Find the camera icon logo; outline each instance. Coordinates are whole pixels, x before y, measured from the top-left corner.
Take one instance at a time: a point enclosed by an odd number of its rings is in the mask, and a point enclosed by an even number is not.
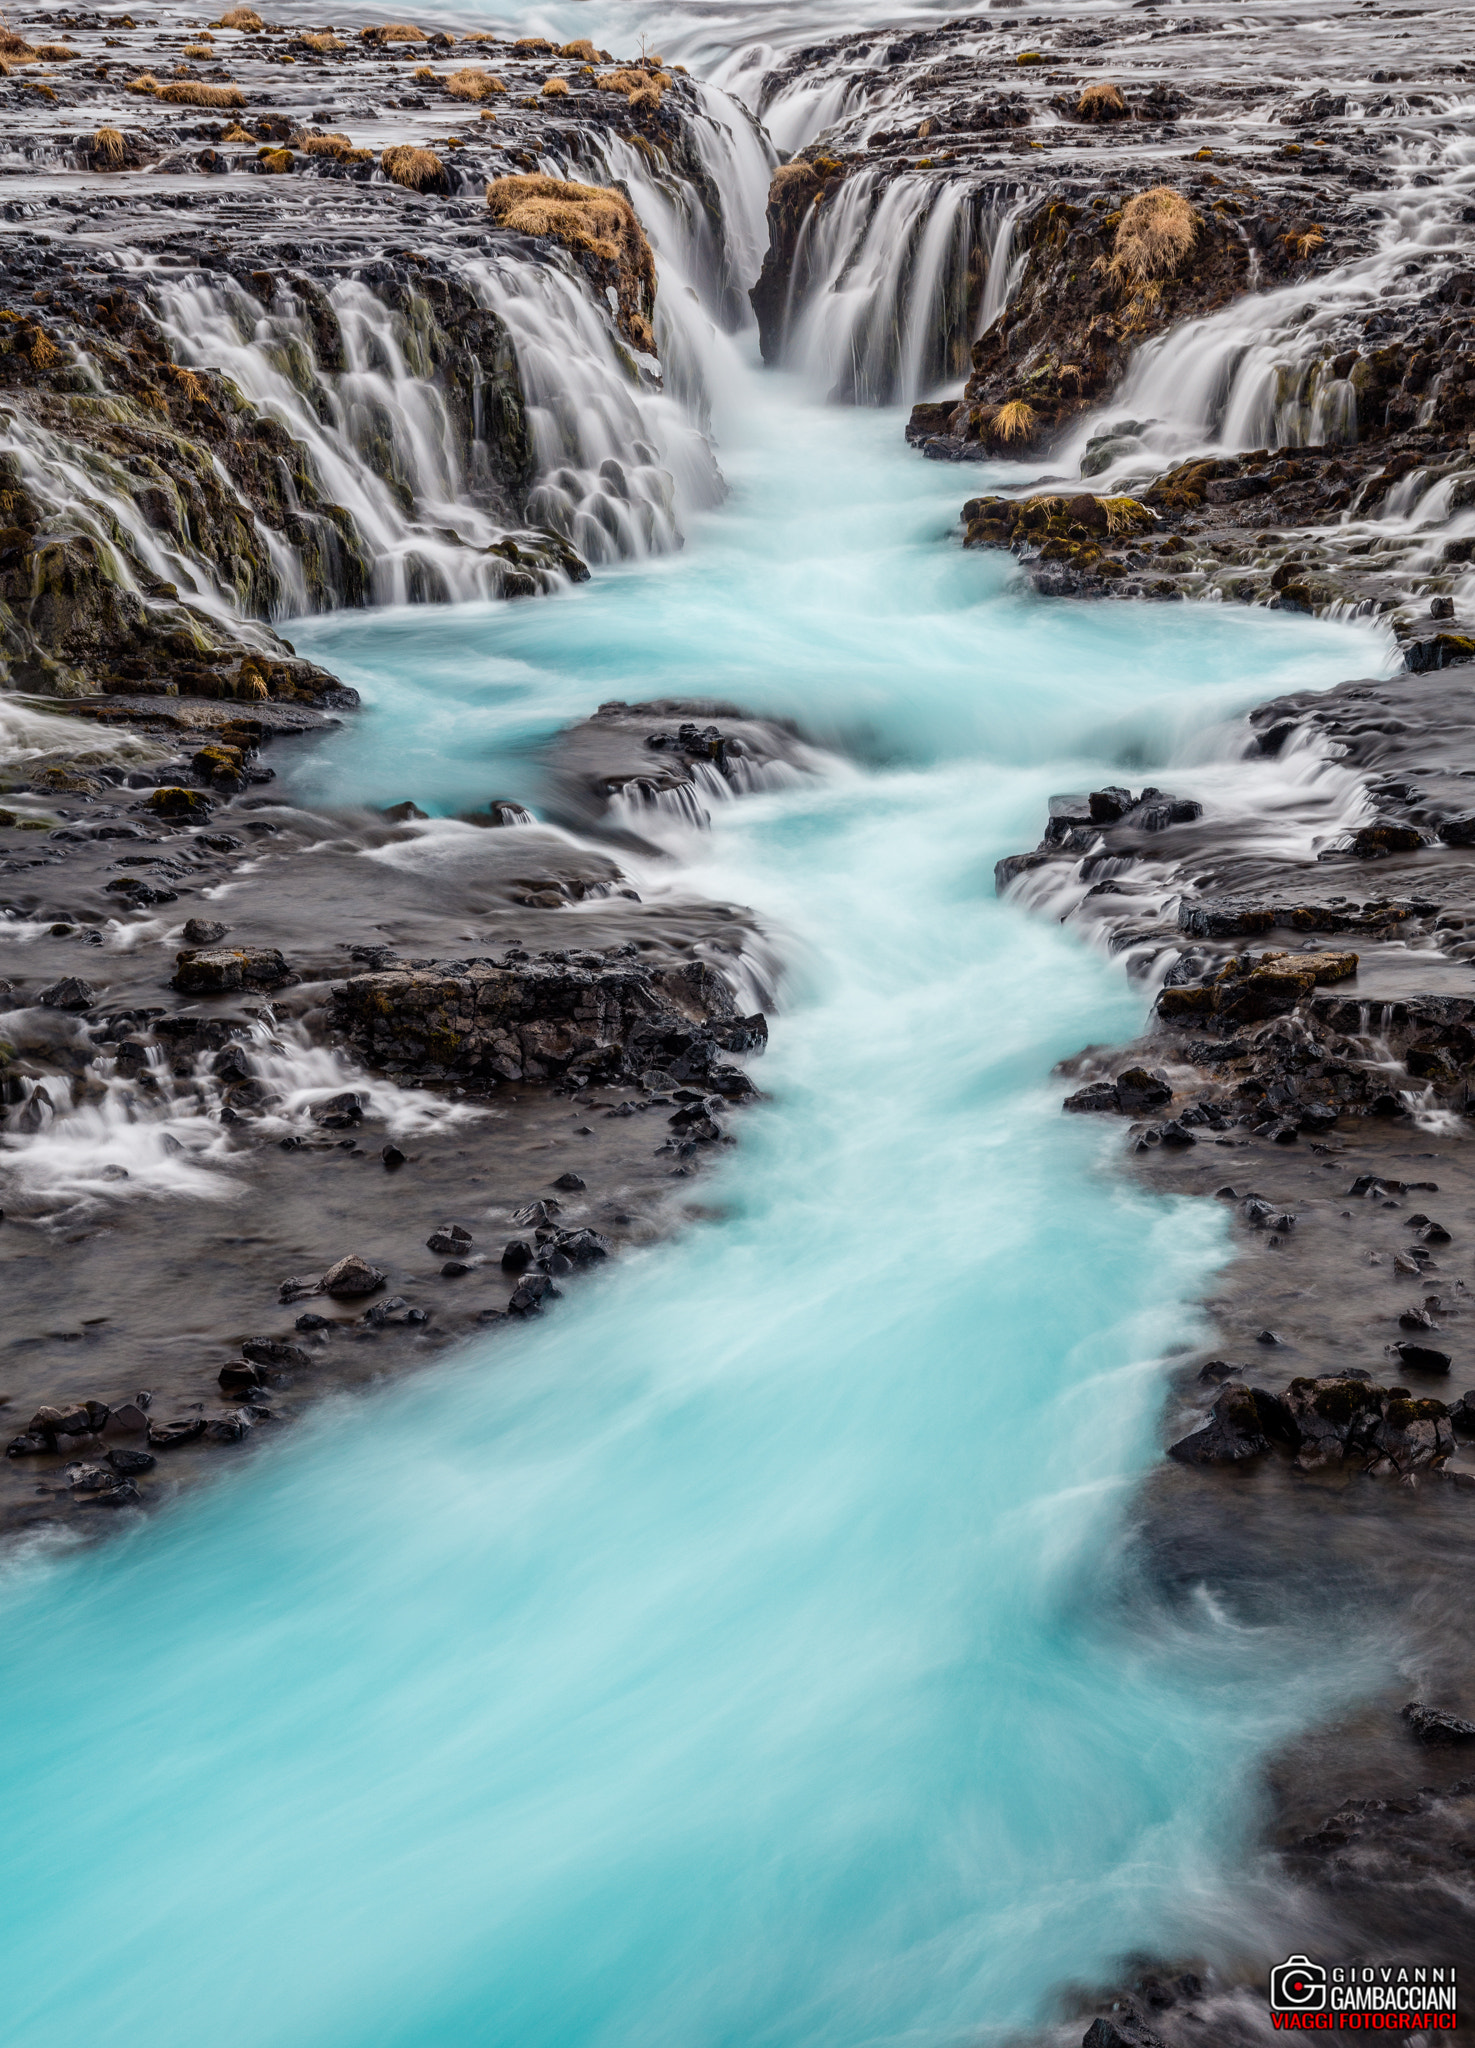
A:
[[[1312,2012],[1326,2010],[1328,1974],[1324,1967],[1301,1955],[1293,1955],[1283,1964],[1271,1969],[1269,1977],[1269,2006],[1273,2012]]]

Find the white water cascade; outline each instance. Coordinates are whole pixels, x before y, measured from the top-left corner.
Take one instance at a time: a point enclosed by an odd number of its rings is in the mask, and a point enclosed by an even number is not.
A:
[[[869,169],[845,181],[832,204],[809,210],[800,229],[791,271],[784,355],[834,401],[876,405],[910,402],[939,383],[966,375],[970,343],[1007,294],[1015,208],[1010,186],[973,180],[941,181],[908,172],[889,180]]]

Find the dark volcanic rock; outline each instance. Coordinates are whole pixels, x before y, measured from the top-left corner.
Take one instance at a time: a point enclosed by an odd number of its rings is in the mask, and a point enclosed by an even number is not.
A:
[[[285,985],[293,977],[281,952],[268,947],[216,948],[181,951],[177,956],[174,986],[186,994],[209,995],[248,990],[270,991]]]
[[[595,969],[531,962],[506,968],[480,963],[450,968],[392,970],[358,977],[334,989],[335,1018],[361,1057],[391,1071],[475,1077],[493,1081],[550,1081],[577,1070],[587,1077],[611,1079],[660,1064],[671,1072],[710,1073],[726,1027],[742,1023],[727,983],[705,963],[654,969],[621,965]]]

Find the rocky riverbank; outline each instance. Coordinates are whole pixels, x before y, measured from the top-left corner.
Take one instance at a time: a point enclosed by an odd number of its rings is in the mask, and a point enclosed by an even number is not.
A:
[[[292,615],[381,604],[540,597],[587,578],[591,564],[680,545],[680,519],[722,490],[706,440],[663,390],[667,367],[692,380],[630,190],[633,171],[680,204],[707,315],[730,324],[741,301],[714,165],[730,145],[693,80],[646,51],[623,61],[589,43],[380,23],[339,35],[232,10],[211,24],[170,7],[155,15],[12,16],[0,43],[0,676],[12,693],[0,801],[0,1049],[10,1341],[0,1394],[11,1427],[0,1528],[97,1526],[96,1509],[159,1501],[319,1395],[398,1371],[488,1323],[539,1312],[569,1280],[680,1221],[685,1184],[756,1091],[742,1061],[762,1050],[772,967],[746,910],[692,899],[642,903],[618,856],[660,861],[645,820],[705,821],[706,805],[806,767],[794,734],[705,701],[609,706],[533,764],[545,813],[576,832],[537,826],[521,788],[438,822],[407,799],[386,813],[308,810],[271,792],[282,753],[355,711],[358,695],[283,637]]]
[[[3,1387],[12,1440],[0,1478],[0,1529],[89,1526],[96,1508],[155,1502],[216,1467],[224,1447],[272,1434],[313,1399],[406,1369],[486,1326],[536,1313],[625,1247],[651,1242],[693,1213],[690,1179],[732,1134],[731,1114],[758,1093],[746,1064],[767,1042],[765,1018],[745,1005],[772,972],[748,912],[696,899],[644,903],[612,853],[534,823],[522,804],[498,798],[462,820],[430,821],[409,801],[385,813],[323,813],[270,794],[271,759],[324,714],[269,702],[254,719],[178,699],[130,699],[122,733],[110,701],[79,704],[97,743],[53,720],[29,775],[12,772],[0,821],[0,902],[9,944],[0,1000],[7,1185],[4,1221],[9,1334]],[[683,792],[687,814],[712,753],[794,760],[792,736],[710,704],[614,706],[553,748],[608,794],[628,788],[627,755],[641,733],[659,793]]]
[[[1470,1498],[1475,1489],[1475,1358],[1468,1346],[1475,1184],[1468,1139],[1474,1044],[1466,930],[1475,878],[1468,823],[1473,671],[1459,668],[1357,682],[1260,706],[1242,721],[1234,806],[1187,775],[1173,793],[1117,787],[1056,798],[1039,848],[999,863],[999,891],[1061,916],[1159,990],[1148,1031],[1130,1047],[1089,1049],[1062,1071],[1065,1111],[1120,1120],[1126,1167],[1162,1191],[1221,1203],[1233,1258],[1207,1304],[1214,1335],[1176,1362],[1163,1465],[1143,1501],[1140,1565],[1171,1605],[1208,1595],[1244,1626],[1317,1628],[1318,1606],[1355,1597],[1369,1646],[1396,1638],[1400,1656],[1347,1724],[1313,1731],[1270,1766],[1263,1880],[1286,1951],[1464,1965],[1470,1950],[1461,1882],[1470,1847],[1475,1660],[1470,1659]],[[1091,2044],[1263,2039],[1263,2004],[1228,1971],[1190,1963],[1146,1970],[1100,2008]]]

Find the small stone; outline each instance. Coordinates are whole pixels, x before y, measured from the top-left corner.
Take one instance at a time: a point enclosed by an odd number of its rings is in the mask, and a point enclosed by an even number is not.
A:
[[[427,1241],[427,1248],[438,1255],[460,1256],[470,1249],[474,1241],[471,1233],[461,1226],[453,1224],[444,1224],[437,1229]]]
[[[227,936],[228,927],[222,923],[206,919],[192,917],[185,922],[182,935],[187,946],[194,948],[214,946]]]
[[[569,1171],[560,1175],[552,1184],[556,1189],[566,1192],[578,1192],[586,1189],[587,1183],[576,1173]]]
[[[1257,1333],[1255,1341],[1266,1346],[1280,1346],[1283,1340],[1275,1333],[1267,1329],[1263,1329]]]
[[[237,1397],[243,1396],[262,1383],[262,1375],[253,1364],[243,1360],[229,1362],[222,1367],[216,1381],[224,1394]]]
[[[239,1442],[247,1435],[252,1425],[243,1414],[211,1418],[204,1426],[204,1435],[207,1441],[225,1443]]]
[[[507,1244],[502,1255],[501,1264],[503,1270],[512,1273],[523,1273],[533,1264],[534,1254],[532,1246],[525,1241],[515,1240]]]
[[[308,1312],[297,1318],[294,1325],[297,1331],[306,1334],[329,1328],[332,1320],[318,1313]]]
[[[442,1277],[451,1278],[463,1277],[475,1269],[471,1264],[461,1259],[452,1258],[445,1261],[440,1270]]]
[[[393,1170],[404,1164],[406,1156],[399,1147],[391,1142],[386,1144],[382,1149],[380,1156],[386,1169]]]
[[[152,1454],[122,1446],[113,1446],[107,1453],[108,1463],[121,1475],[131,1477],[153,1469],[157,1462]]]
[[[323,1274],[319,1284],[320,1291],[336,1298],[364,1295],[375,1291],[384,1284],[387,1275],[357,1255],[350,1254],[339,1260]]]
[[[312,1364],[309,1355],[301,1347],[281,1339],[251,1338],[243,1342],[241,1347],[243,1358],[259,1367],[274,1368],[304,1368]],[[299,1319],[297,1327],[301,1328],[302,1321],[310,1319]]]
[[[106,1426],[106,1433],[110,1436],[117,1434],[128,1435],[143,1435],[148,1428],[148,1418],[143,1408],[134,1402],[128,1402],[112,1408]]]
[[[1443,1351],[1413,1343],[1399,1342],[1392,1347],[1405,1367],[1412,1370],[1435,1374],[1447,1374],[1452,1368],[1452,1357]]]
[[[204,1435],[206,1427],[204,1417],[194,1418],[184,1418],[165,1423],[149,1422],[147,1441],[151,1447],[157,1449],[171,1449],[196,1441]]]

